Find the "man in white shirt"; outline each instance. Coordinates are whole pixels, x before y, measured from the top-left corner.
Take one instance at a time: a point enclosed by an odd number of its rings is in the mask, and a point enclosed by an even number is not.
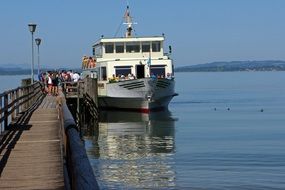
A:
[[[76,72],[75,72],[72,77],[73,78],[73,82],[78,82],[79,78],[80,80],[80,75]]]

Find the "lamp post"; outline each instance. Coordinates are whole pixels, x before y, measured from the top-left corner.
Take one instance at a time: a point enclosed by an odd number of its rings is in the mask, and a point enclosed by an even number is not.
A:
[[[38,76],[39,78],[40,72],[40,54],[39,47],[41,43],[42,40],[40,38],[36,38],[35,41],[38,48],[37,47],[38,51],[38,74],[37,72]]]
[[[29,25],[28,23],[29,31],[31,32],[32,36],[32,56],[31,71],[31,84],[33,84],[34,80],[34,43],[33,45],[34,41],[33,34],[35,32],[36,28],[37,25],[35,24],[30,23]]]

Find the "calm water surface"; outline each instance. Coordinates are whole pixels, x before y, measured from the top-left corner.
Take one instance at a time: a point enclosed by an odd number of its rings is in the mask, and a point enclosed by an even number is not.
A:
[[[174,98],[169,107],[171,112],[162,112],[151,115],[125,112],[102,112],[98,129],[90,130],[85,137],[85,142],[89,157],[101,189],[238,189],[285,189],[285,84],[285,72],[234,72],[232,73],[177,73],[176,78],[177,83],[176,90],[180,95]],[[9,89],[18,87],[22,79],[30,76],[0,76],[0,92]]]
[[[4,92],[4,91],[16,88],[20,86],[21,86],[21,80],[24,79],[31,77],[28,75],[4,75],[6,76],[0,75],[0,93]]]
[[[87,152],[101,189],[281,189],[285,189],[285,84],[285,72],[234,72],[232,73],[177,73],[176,78],[177,83],[176,90],[179,94],[170,104],[170,112],[151,114],[152,115],[124,112],[102,112],[98,130],[93,131],[85,136]]]

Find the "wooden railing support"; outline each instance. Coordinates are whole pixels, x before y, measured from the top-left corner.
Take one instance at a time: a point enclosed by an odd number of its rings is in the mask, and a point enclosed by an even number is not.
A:
[[[8,125],[8,94],[5,94],[4,97],[4,109],[5,107],[4,116],[4,131],[7,129]]]
[[[1,96],[0,98],[0,117],[1,119],[3,115],[2,111],[3,107],[3,102]],[[2,121],[0,121],[0,135],[4,130],[3,126],[4,128],[4,126]]]
[[[37,101],[39,97],[43,95],[41,87],[42,87],[40,82],[37,82],[32,85],[24,86],[4,92],[4,93],[0,94],[0,121],[1,127],[0,134],[5,130],[7,130],[10,122],[11,122],[16,118],[18,114],[33,105],[35,101]]]
[[[20,111],[20,105],[19,107],[20,101],[17,101],[16,103],[16,112],[15,110],[16,114],[17,115],[18,115]],[[19,98],[20,89],[17,89],[16,92],[16,97],[15,95],[16,100],[20,99]]]

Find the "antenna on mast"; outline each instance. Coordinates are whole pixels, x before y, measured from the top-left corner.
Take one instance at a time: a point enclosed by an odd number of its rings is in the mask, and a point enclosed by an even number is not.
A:
[[[127,25],[127,30],[125,36],[126,38],[131,37],[132,37],[132,32],[133,28],[132,26],[133,24],[137,24],[138,23],[134,23],[132,20],[132,18],[130,14],[129,5],[127,5],[127,8],[124,16],[125,22],[123,24]]]

